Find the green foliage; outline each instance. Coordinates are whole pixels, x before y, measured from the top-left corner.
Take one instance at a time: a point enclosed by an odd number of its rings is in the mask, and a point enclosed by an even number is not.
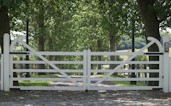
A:
[[[29,19],[30,27],[29,26],[30,33],[31,45],[38,49],[39,43],[39,38],[44,38],[43,44],[45,45],[44,50],[53,51],[81,51],[85,49],[90,49],[93,51],[109,51],[109,34],[115,37],[116,46],[120,48],[126,47],[129,48],[131,47],[131,37],[130,39],[131,31],[131,21],[134,20],[135,22],[135,28],[136,44],[136,48],[142,47],[146,42],[138,37],[144,35],[144,26],[142,23],[138,8],[137,2],[134,0],[116,0],[112,2],[107,1],[103,0],[99,2],[99,0],[69,0],[71,1],[65,0],[33,0],[29,1],[21,0],[2,0],[9,3],[14,2],[21,5],[14,6],[16,7],[10,9],[11,25],[12,30],[23,31],[25,30],[26,20]],[[169,13],[170,10],[168,9],[170,4],[168,0],[165,0],[166,4],[164,6],[160,5],[160,0],[155,3],[156,8],[154,9],[159,10],[160,17],[164,16],[165,12]],[[168,26],[168,21],[164,21],[160,24],[166,27],[166,22]],[[40,27],[40,20],[42,20],[44,26]],[[20,24],[16,21],[21,20],[22,24]],[[162,10],[159,8],[162,7]]]
[[[23,1],[27,1],[25,0],[0,0],[0,5],[9,6],[7,7],[12,7],[17,6],[17,5],[22,3]]]
[[[147,61],[147,57],[145,56],[141,56],[143,55],[139,56],[136,56],[135,59],[137,61]]]
[[[10,4],[14,1],[12,0],[0,0],[0,4],[3,5],[8,5],[6,6],[12,5]]]
[[[160,27],[162,28],[171,27],[170,25],[171,23],[171,18],[170,20],[171,12],[171,4],[170,0],[156,0],[155,4],[154,2],[154,8],[153,6],[154,12],[155,10],[158,17],[160,23]]]

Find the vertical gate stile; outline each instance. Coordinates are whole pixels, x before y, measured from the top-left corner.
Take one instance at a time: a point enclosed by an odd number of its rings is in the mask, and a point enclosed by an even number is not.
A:
[[[171,92],[171,64],[170,66],[171,62],[171,58],[169,56],[169,75],[168,73],[169,79],[169,92]]]
[[[164,56],[163,55],[159,55],[159,87],[163,88],[161,87],[163,87],[163,76],[164,78],[163,65],[164,59],[163,58]],[[164,54],[163,47],[164,46],[159,46],[159,45],[158,43],[159,52]],[[160,42],[160,44],[161,44],[161,43]]]
[[[163,81],[162,83],[163,77],[163,69],[162,71],[163,67],[163,55],[159,55],[159,87],[163,88],[161,87],[163,87]]]
[[[9,34],[5,33],[7,34],[4,34],[4,81],[3,79],[4,83],[3,81],[4,85],[4,91],[9,91],[9,75],[10,67],[9,69],[10,63],[9,64],[10,60],[9,58],[10,58],[9,52],[10,48],[9,50],[10,46],[10,41],[9,36],[10,38]]]
[[[3,53],[1,56],[1,90],[3,90],[4,81],[2,80],[4,79],[3,77],[4,69],[3,67],[4,63],[3,65],[4,60],[3,57]]]
[[[83,80],[84,78],[83,85],[85,91],[87,88],[86,83],[87,85],[87,51],[85,49],[83,52],[83,63],[84,61],[83,68]]]
[[[13,87],[14,86],[13,81],[13,76],[14,78],[13,71],[13,58],[11,53],[9,56],[10,57],[9,61],[10,60],[9,66],[10,64],[9,69],[10,67],[9,74],[9,87]]]
[[[160,87],[163,87],[163,81],[162,83],[163,77],[163,69],[162,71],[163,67],[163,55],[160,55],[159,58],[160,63],[158,64],[160,64],[159,67],[159,75],[160,79],[159,84]]]
[[[90,90],[91,82],[91,51],[89,49],[87,52],[87,90]]]

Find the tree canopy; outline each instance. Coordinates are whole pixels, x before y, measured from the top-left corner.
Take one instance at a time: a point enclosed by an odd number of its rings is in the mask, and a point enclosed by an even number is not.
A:
[[[145,40],[145,37],[152,36],[160,40],[159,28],[164,29],[170,27],[170,8],[171,3],[167,0],[139,0],[135,1],[125,0],[122,1],[118,0],[112,1],[114,0],[85,0],[70,0],[72,1],[64,0],[32,0],[28,1],[22,0],[1,0],[1,9],[6,7],[6,17],[9,16],[3,26],[7,24],[6,29],[1,28],[2,32],[1,37],[5,31],[6,32],[9,32],[9,30],[21,31],[25,31],[26,20],[28,19],[30,24],[29,28],[30,32],[31,44],[35,46],[37,49],[42,50],[73,51],[80,51],[84,49],[90,49],[96,51],[115,51],[119,45],[122,36],[129,36],[125,38],[132,40],[131,39],[131,23],[133,19],[135,21],[136,31],[136,37],[142,36]],[[3,11],[1,14],[5,16]],[[155,23],[154,18],[156,21]]]

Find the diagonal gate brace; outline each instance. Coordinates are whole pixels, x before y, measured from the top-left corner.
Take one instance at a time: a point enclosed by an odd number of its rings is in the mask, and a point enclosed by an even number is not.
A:
[[[68,79],[69,80],[74,83],[78,86],[82,86],[81,85],[70,77],[64,72],[60,71],[61,70],[57,67],[55,67],[57,66],[52,63],[47,59],[41,55],[37,53],[37,52],[24,42],[20,39],[19,42],[22,44],[34,54],[36,55],[49,65],[53,68],[58,72]]]
[[[128,59],[121,64],[117,66],[114,70],[110,72],[100,80],[96,82],[93,86],[96,86],[105,80],[110,76],[116,72],[119,70],[117,69],[119,69],[129,62],[138,55],[142,53],[143,53],[144,50],[149,47],[154,43],[156,42],[152,41],[149,43],[140,50],[134,54]]]

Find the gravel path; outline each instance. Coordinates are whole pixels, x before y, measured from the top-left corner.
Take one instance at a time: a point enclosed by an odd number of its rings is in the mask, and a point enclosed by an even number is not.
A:
[[[87,92],[79,91],[18,91],[4,92],[0,91],[0,106],[131,106],[129,105],[136,106],[134,105],[143,106],[170,106],[171,104],[171,93],[167,93],[167,94],[160,91],[91,91]]]

